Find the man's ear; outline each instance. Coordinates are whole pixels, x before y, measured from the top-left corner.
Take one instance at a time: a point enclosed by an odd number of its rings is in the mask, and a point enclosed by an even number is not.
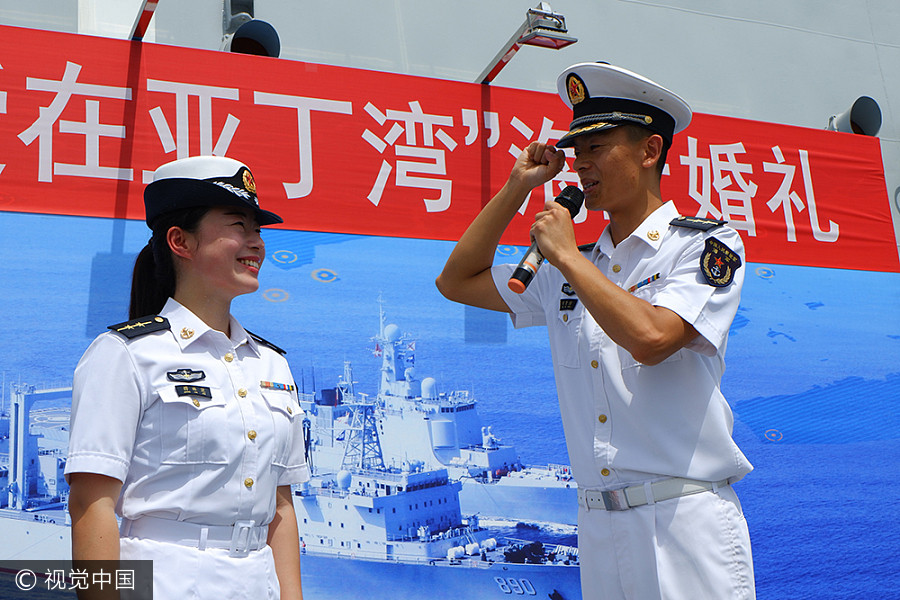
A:
[[[195,245],[193,242],[193,236],[180,227],[174,225],[166,232],[166,240],[170,249],[175,256],[187,259],[192,258]]]
[[[661,157],[663,146],[663,138],[657,134],[653,134],[646,138],[645,137],[644,156],[642,164],[645,168],[649,168],[654,167]]]

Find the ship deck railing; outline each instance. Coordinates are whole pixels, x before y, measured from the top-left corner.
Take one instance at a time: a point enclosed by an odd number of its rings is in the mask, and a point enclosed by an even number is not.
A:
[[[332,550],[308,546],[301,549],[301,554],[332,556],[358,560],[368,560],[381,562],[385,561],[405,564],[428,565],[461,565],[471,568],[490,568],[493,563],[488,561],[482,561],[479,556],[467,556],[462,559],[449,559],[445,556],[428,556],[401,554],[394,554],[388,555],[378,552],[370,552],[359,550],[352,551],[344,549]]]

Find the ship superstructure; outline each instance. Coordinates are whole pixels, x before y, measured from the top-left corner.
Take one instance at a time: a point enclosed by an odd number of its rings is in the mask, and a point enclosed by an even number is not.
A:
[[[63,476],[68,439],[67,429],[72,388],[60,387],[40,389],[33,385],[12,384],[9,408],[0,421],[0,533],[5,542],[0,546],[0,560],[34,559],[61,560],[70,557],[70,532],[67,509],[68,489]]]
[[[428,595],[449,598],[464,596],[479,597],[496,592],[562,599],[580,598],[577,548],[543,545],[540,541],[498,542],[474,515],[465,519],[460,509],[459,494],[462,484],[450,478],[446,469],[429,469],[420,461],[407,461],[398,467],[385,467],[373,403],[366,400],[342,404],[341,416],[350,418],[333,448],[344,445],[340,470],[329,474],[320,468],[309,483],[296,489],[294,504],[300,534],[305,582],[313,577],[315,588],[326,588],[341,599],[372,598],[371,585],[353,585],[353,577],[365,576],[359,565],[377,564],[394,598],[421,597],[423,584],[434,588]],[[308,575],[307,565],[316,565]]]
[[[343,457],[343,439],[349,433],[350,406],[359,402],[371,404],[385,465],[398,467],[411,461],[420,461],[429,469],[446,469],[450,478],[461,483],[460,500],[463,512],[527,522],[549,522],[575,526],[577,518],[576,484],[567,465],[523,466],[514,446],[502,443],[490,426],[482,423],[474,396],[467,390],[440,392],[434,377],[419,378],[415,366],[416,339],[404,334],[396,324],[386,324],[382,306],[379,312],[379,334],[373,338],[375,356],[381,359],[380,382],[374,399],[357,391],[351,364],[345,361],[343,373],[334,388],[321,390],[318,394],[301,394],[301,403],[307,415],[315,469],[322,473],[338,471]]]

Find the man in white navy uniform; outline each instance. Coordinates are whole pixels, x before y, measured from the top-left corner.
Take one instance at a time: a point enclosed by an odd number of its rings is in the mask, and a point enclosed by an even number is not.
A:
[[[733,415],[719,389],[729,328],[738,307],[744,274],[742,241],[724,222],[679,215],[674,204],[661,198],[660,177],[671,138],[689,124],[692,110],[679,96],[638,74],[604,63],[581,63],[568,68],[558,78],[558,92],[574,113],[570,129],[556,146],[575,148],[573,168],[579,176],[588,210],[607,212],[610,222],[594,245],[577,247],[569,210],[549,200],[532,225],[531,234],[549,264],[539,269],[523,294],[512,292],[508,283],[516,265],[491,265],[499,239],[531,189],[552,179],[564,167],[564,151],[535,141],[520,154],[507,182],[465,231],[435,283],[449,300],[510,313],[515,327],[547,325],[567,446],[579,489],[578,533],[584,600],[754,599],[755,595],[749,535],[739,502],[730,486],[753,468],[731,438]]]

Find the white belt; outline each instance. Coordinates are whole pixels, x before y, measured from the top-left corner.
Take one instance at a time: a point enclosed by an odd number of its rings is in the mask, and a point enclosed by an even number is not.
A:
[[[197,548],[202,551],[208,548],[228,549],[231,557],[247,557],[252,550],[259,550],[266,546],[269,525],[255,526],[254,520],[238,521],[232,526],[217,526],[203,525],[155,517],[144,516],[134,520],[123,518],[120,527],[120,536],[125,537],[134,537],[178,544]]]
[[[671,478],[655,482],[632,486],[617,490],[608,491],[590,490],[578,488],[578,499],[579,505],[589,510],[596,509],[612,511],[619,511],[693,494],[709,491],[715,491],[730,484],[728,479],[716,482],[703,481],[681,478]]]

